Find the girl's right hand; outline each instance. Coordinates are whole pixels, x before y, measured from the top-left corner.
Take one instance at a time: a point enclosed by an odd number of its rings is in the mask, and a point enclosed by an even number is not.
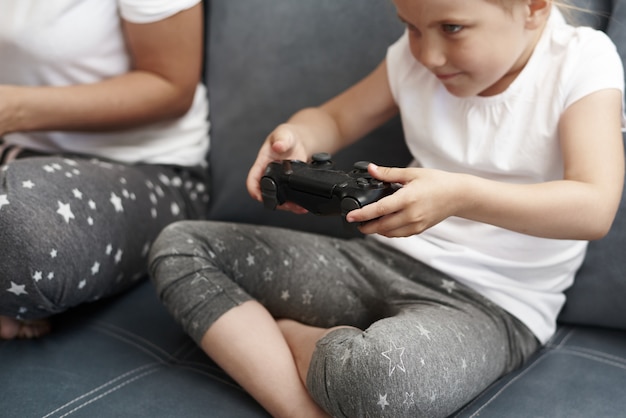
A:
[[[297,126],[292,124],[281,124],[272,132],[269,135],[261,147],[256,159],[249,172],[246,183],[248,191],[253,198],[258,201],[262,201],[260,186],[260,181],[268,164],[275,161],[287,159],[306,161],[308,160],[308,154],[303,144],[300,140],[299,130]],[[307,211],[299,206],[289,202],[287,202],[279,207],[279,209],[291,211],[297,213],[306,213]]]

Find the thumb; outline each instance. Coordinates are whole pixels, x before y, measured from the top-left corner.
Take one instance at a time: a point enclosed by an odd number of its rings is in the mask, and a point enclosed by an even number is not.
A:
[[[270,139],[270,143],[272,151],[278,154],[283,154],[289,152],[293,148],[295,140],[295,135],[292,129],[285,125],[279,125],[274,131],[271,135]]]
[[[407,170],[403,168],[389,167],[385,167],[370,163],[368,166],[368,172],[375,178],[382,181],[390,183],[397,183],[404,184],[411,180],[407,175]]]

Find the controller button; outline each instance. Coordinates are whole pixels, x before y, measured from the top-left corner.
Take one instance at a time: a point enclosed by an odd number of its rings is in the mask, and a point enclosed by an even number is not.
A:
[[[268,209],[274,210],[278,204],[277,190],[277,186],[275,182],[271,178],[267,177],[263,177],[260,183],[262,195],[263,205]]]
[[[367,187],[369,184],[369,180],[365,178],[361,177],[360,177],[356,179],[357,186],[360,187]]]
[[[344,216],[349,212],[356,209],[359,209],[361,206],[357,200],[351,197],[347,197],[342,199],[341,204],[341,211]]]
[[[328,153],[321,152],[323,153],[319,153],[313,154],[312,159],[312,164],[315,165],[324,165],[331,164],[331,155]]]
[[[378,188],[382,186],[383,186],[384,183],[381,181],[376,179],[372,179],[371,181],[370,179],[370,184]]]
[[[353,164],[353,168],[358,171],[367,172],[367,169],[370,162],[368,161],[359,161]]]

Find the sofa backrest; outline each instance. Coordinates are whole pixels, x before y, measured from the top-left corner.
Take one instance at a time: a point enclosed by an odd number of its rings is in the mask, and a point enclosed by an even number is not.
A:
[[[320,104],[366,75],[384,58],[387,46],[395,40],[403,30],[391,2],[376,0],[316,0],[312,1],[276,0],[211,0],[207,5],[209,24],[207,79],[210,99],[212,148],[210,157],[214,188],[211,218],[275,225],[342,236],[355,235],[355,231],[344,229],[340,219],[269,211],[250,198],[245,188],[245,178],[262,142],[275,127],[301,108]],[[407,164],[409,157],[403,142],[400,124],[395,120],[346,152],[333,156],[337,166],[343,169],[348,168],[356,161],[372,159],[381,164]]]
[[[387,48],[403,31],[391,1],[369,0],[323,0],[305,1],[283,0],[206,0],[207,23],[207,39],[208,59],[205,73],[210,97],[212,146],[210,156],[213,184],[211,219],[273,225],[339,236],[357,236],[356,231],[344,228],[340,219],[267,210],[248,196],[245,186],[245,178],[261,144],[273,128],[303,107],[317,105],[341,91],[371,71],[384,56]],[[589,254],[573,286],[568,292],[568,301],[560,317],[563,322],[626,328],[626,259],[622,255],[626,242],[626,206],[624,200],[612,231],[605,239],[590,243]],[[394,120],[362,141],[333,157],[340,168],[349,168],[356,160],[369,160],[382,164],[404,166],[410,159],[398,120]],[[574,4],[591,12],[573,15],[579,22],[605,30],[615,41],[622,54],[626,55],[626,1],[598,0],[573,0]]]

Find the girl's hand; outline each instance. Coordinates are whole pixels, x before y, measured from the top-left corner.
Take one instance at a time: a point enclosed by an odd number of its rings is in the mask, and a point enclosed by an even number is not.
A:
[[[460,204],[461,182],[459,177],[452,173],[436,170],[417,168],[396,168],[380,167],[370,163],[368,170],[372,176],[382,181],[401,184],[402,188],[398,190],[393,194],[362,208],[348,212],[347,221],[361,223],[359,230],[366,235],[375,233],[389,237],[404,237],[418,234],[435,225],[450,216],[454,215]]]
[[[253,198],[258,201],[262,201],[260,186],[260,181],[268,164],[274,161],[288,159],[307,161],[308,155],[303,144],[299,139],[298,129],[295,125],[289,124],[281,124],[269,135],[260,149],[256,159],[249,172],[246,183],[248,191]],[[307,211],[299,206],[290,202],[287,202],[279,207],[279,209],[291,211],[297,213],[306,213]]]

